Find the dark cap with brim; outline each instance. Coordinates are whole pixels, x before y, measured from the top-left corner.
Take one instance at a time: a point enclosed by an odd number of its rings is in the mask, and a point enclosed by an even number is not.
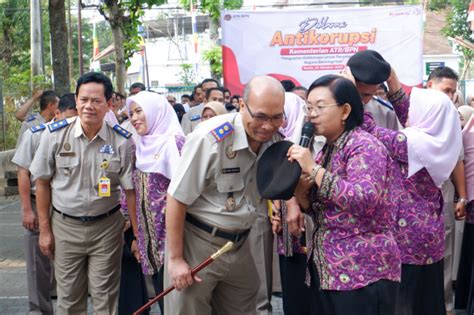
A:
[[[300,176],[301,174],[301,169],[298,162],[288,162],[287,152],[293,143],[289,141],[281,141],[273,144],[265,151],[259,160],[257,167],[257,187],[260,195],[264,198],[272,200],[288,200],[292,198]]]
[[[389,63],[385,61],[383,57],[377,52],[373,50],[365,50],[357,53],[350,57],[346,65],[349,66],[353,75],[356,80],[364,83],[373,85],[382,83],[386,81],[390,75],[391,71],[391,67]]]

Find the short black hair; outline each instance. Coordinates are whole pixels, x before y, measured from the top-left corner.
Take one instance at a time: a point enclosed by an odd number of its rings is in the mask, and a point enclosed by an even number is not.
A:
[[[290,92],[296,87],[295,83],[291,80],[281,80],[280,82],[285,90],[285,92]]]
[[[181,100],[184,98],[189,98],[187,99],[191,100],[191,96],[187,94],[183,94],[182,96],[181,94]]]
[[[220,87],[220,83],[215,79],[211,78],[207,78],[203,80],[200,85],[201,85],[201,89],[202,87],[202,85],[206,83],[213,82],[217,84],[217,87]]]
[[[113,92],[113,93],[120,98],[124,100],[125,99],[127,98],[122,94],[116,91]]]
[[[332,94],[338,105],[341,106],[347,103],[351,106],[351,111],[346,121],[345,126],[346,131],[351,130],[363,124],[363,119],[364,107],[358,91],[355,85],[349,80],[337,75],[325,75],[314,81],[308,89],[307,95],[308,97],[312,90],[318,87],[328,87]]]
[[[215,88],[211,88],[206,91],[205,95],[205,99],[208,100],[209,100],[209,99],[211,92],[216,90],[221,92],[223,95],[224,97],[224,92],[222,88],[218,87],[213,87]]]
[[[58,97],[56,93],[54,91],[50,90],[47,90],[43,92],[40,98],[40,111],[41,111],[45,110],[49,103],[57,103],[58,101]]]
[[[445,78],[448,79],[452,79],[459,82],[459,78],[455,71],[451,68],[446,66],[442,66],[436,68],[432,70],[429,76],[427,81],[433,80],[438,81],[439,81]]]
[[[223,88],[224,95],[226,93],[231,93],[229,89],[225,88]]]
[[[142,83],[140,82],[137,82],[133,83],[130,87],[130,92],[132,89],[139,88],[141,92],[146,90],[146,86]]]
[[[300,90],[305,92],[305,94],[308,90],[308,89],[302,86],[295,86],[291,91],[291,92],[298,91]]]
[[[60,112],[65,112],[66,110],[73,109],[77,110],[76,105],[75,97],[74,93],[66,93],[60,97],[58,108]]]
[[[236,94],[232,96],[231,98],[231,102],[234,100],[232,99],[237,99],[237,101],[239,101],[241,97],[240,95]]]
[[[113,94],[113,86],[111,81],[108,77],[101,73],[97,72],[89,72],[82,75],[77,82],[76,91],[76,97],[78,96],[79,90],[81,85],[93,82],[95,83],[102,84],[104,87],[104,95],[107,101],[109,101]]]

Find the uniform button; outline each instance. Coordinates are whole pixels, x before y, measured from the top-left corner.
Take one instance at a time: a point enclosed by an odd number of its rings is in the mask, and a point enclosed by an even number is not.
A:
[[[254,181],[253,180],[252,177],[249,181],[250,183]]]
[[[232,191],[233,187],[234,186],[229,186],[229,190],[230,188]]]

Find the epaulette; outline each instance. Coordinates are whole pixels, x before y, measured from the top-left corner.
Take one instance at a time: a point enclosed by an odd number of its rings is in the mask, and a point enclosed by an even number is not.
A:
[[[36,116],[32,114],[31,116],[30,114],[30,116],[26,118],[26,122],[30,122],[36,119]]]
[[[39,124],[41,125],[32,126],[30,129],[32,133],[36,133],[37,132],[45,129],[46,127],[46,125],[44,124]]]
[[[71,123],[66,119],[64,119],[50,124],[48,124],[48,128],[50,132],[54,132],[63,128],[69,125]]]
[[[384,106],[390,109],[390,110],[394,110],[394,109],[393,105],[386,101],[378,97],[374,96],[373,99],[375,100],[383,106]]]
[[[225,123],[216,128],[211,131],[211,133],[218,142],[222,141],[234,131],[234,129],[231,123],[227,122],[225,122]]]
[[[199,114],[195,114],[197,115],[194,115],[190,117],[190,121],[195,121],[201,119],[201,116]]]
[[[119,125],[117,124],[113,126],[113,130],[117,132],[119,134],[127,139],[129,139],[132,135],[132,133],[131,133]]]

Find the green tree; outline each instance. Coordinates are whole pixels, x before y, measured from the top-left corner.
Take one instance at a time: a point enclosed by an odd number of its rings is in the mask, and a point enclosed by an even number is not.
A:
[[[179,74],[181,82],[186,86],[190,86],[194,84],[193,80],[195,76],[195,75],[192,64],[191,64],[184,63],[180,65],[181,69],[180,73]]]
[[[457,37],[470,42],[471,31],[467,22],[468,11],[467,10],[470,4],[470,0],[450,0],[450,5],[451,7],[448,13],[447,18],[446,25],[442,31],[444,35],[453,38]],[[457,47],[462,52],[463,56],[463,63],[462,72],[460,78],[465,79],[473,59],[474,55],[474,51],[470,49],[463,47]]]
[[[212,77],[219,81],[222,77],[223,70],[222,63],[222,50],[220,46],[214,46],[214,47],[208,50],[203,53],[203,60],[208,61],[210,65],[211,73]]]
[[[140,38],[138,28],[141,25],[140,18],[144,15],[143,6],[150,8],[154,5],[162,5],[166,0],[131,0],[127,1],[113,0],[102,0],[99,11],[109,23],[112,31],[115,50],[116,80],[116,88],[120,93],[124,94],[125,90],[126,69],[130,64],[130,59],[135,52],[139,50]]]

